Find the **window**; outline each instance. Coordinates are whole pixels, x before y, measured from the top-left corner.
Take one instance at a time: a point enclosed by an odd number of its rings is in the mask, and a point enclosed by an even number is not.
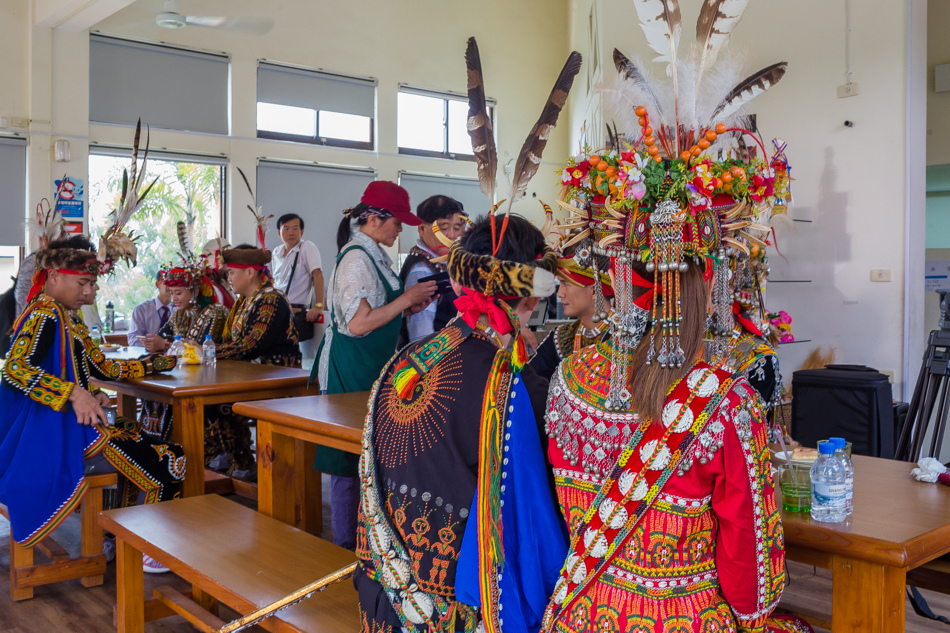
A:
[[[444,195],[453,198],[462,204],[465,211],[472,220],[489,212],[490,206],[488,198],[481,192],[479,181],[476,179],[453,176],[438,175],[404,172],[399,172],[399,184],[406,189],[410,196],[410,201],[414,207],[432,195]],[[409,232],[404,231],[400,236],[399,247],[400,253],[405,253],[415,244],[416,238],[415,231]]]
[[[152,127],[220,134],[229,134],[229,55],[222,53],[212,53],[162,44],[155,44],[93,34],[90,38],[89,81],[89,116],[91,121],[134,125],[138,117]]]
[[[400,153],[405,154],[437,157],[450,159],[473,160],[471,140],[467,130],[468,106],[467,96],[420,90],[403,86],[398,94],[397,139]],[[494,117],[494,101],[488,100],[489,116]]]
[[[190,226],[193,237],[192,247],[199,251],[207,241],[223,233],[225,170],[224,161],[210,158],[186,157],[155,152],[149,154],[146,182],[159,178],[145,202],[125,227],[138,237],[138,262],[134,269],[121,262],[106,283],[101,283],[98,297],[99,309],[103,309],[106,301],[114,301],[116,314],[129,318],[135,305],[155,296],[155,276],[163,265],[180,263],[177,221],[184,221]],[[89,160],[89,231],[95,244],[109,221],[109,216],[120,196],[123,170],[130,167],[129,150],[104,150],[110,153],[91,153]]]
[[[341,75],[316,70],[260,61],[258,68],[257,123],[258,137],[369,150],[374,150],[375,80]]]
[[[24,222],[26,218],[27,160],[27,142],[25,138],[15,137],[0,137],[0,192],[4,192],[0,199],[0,245],[11,246],[23,246],[25,239]]]

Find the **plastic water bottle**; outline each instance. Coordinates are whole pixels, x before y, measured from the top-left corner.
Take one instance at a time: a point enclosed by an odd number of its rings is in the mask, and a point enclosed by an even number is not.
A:
[[[811,517],[818,522],[836,523],[844,521],[848,516],[845,505],[846,495],[846,476],[845,469],[840,460],[835,457],[836,446],[830,441],[819,444],[819,458],[812,464],[810,472],[812,491]]]
[[[202,347],[202,364],[213,366],[216,364],[216,347],[210,334],[206,334]]]
[[[89,335],[92,341],[97,345],[101,346],[103,343],[103,339],[98,326],[92,326],[89,332]]]
[[[106,302],[105,311],[105,318],[103,324],[103,332],[107,334],[114,332],[115,312],[114,303],[110,300]]]
[[[851,515],[853,511],[853,500],[854,468],[852,462],[846,451],[846,442],[845,438],[837,437],[831,437],[828,441],[834,444],[836,450],[834,455],[845,468],[846,478],[846,502],[845,504],[847,515]]]
[[[181,366],[181,359],[184,353],[185,349],[184,344],[180,335],[175,336],[174,340],[169,349],[168,354],[177,358],[178,362],[178,366]]]

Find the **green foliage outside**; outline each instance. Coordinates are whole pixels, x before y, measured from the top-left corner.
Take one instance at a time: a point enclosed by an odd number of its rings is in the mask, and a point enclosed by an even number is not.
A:
[[[129,319],[136,304],[156,296],[155,279],[159,270],[168,263],[178,264],[181,260],[176,222],[183,221],[191,228],[193,236],[192,247],[199,253],[203,244],[219,234],[221,213],[221,168],[215,165],[149,160],[145,183],[159,177],[149,196],[127,225],[126,230],[137,237],[138,261],[134,269],[123,263],[117,264],[111,274],[100,279],[97,306],[102,316],[107,301],[113,301],[117,318],[122,315]],[[111,221],[110,214],[120,197],[123,169],[130,167],[128,158],[92,155],[90,159],[89,182],[89,229],[93,242],[98,246],[99,237]]]

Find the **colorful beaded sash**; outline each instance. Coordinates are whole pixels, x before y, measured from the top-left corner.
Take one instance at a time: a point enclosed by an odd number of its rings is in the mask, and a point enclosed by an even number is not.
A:
[[[647,511],[653,504],[697,436],[730,389],[734,379],[727,372],[715,369],[703,362],[698,362],[683,379],[672,386],[661,415],[662,425],[648,420],[641,422],[577,528],[551,602],[544,616],[542,631],[549,632],[561,616],[570,612],[571,605],[607,568],[614,557],[622,552],[626,543]]]

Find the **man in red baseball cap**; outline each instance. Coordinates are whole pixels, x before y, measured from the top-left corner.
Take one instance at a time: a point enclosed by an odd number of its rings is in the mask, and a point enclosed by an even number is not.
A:
[[[412,213],[408,192],[393,182],[375,181],[367,186],[358,205],[345,210],[337,235],[338,253],[327,293],[330,316],[311,376],[311,381],[317,380],[321,393],[343,393],[369,390],[395,351],[404,314],[414,314],[424,310],[435,297],[437,285],[434,281],[419,283],[404,292],[402,282],[392,269],[392,261],[381,246],[392,247],[404,225],[419,226],[423,221]],[[333,539],[335,544],[351,549],[355,547],[357,508],[359,502],[358,465],[359,456],[326,447],[318,447],[314,469],[331,474],[331,502]]]

